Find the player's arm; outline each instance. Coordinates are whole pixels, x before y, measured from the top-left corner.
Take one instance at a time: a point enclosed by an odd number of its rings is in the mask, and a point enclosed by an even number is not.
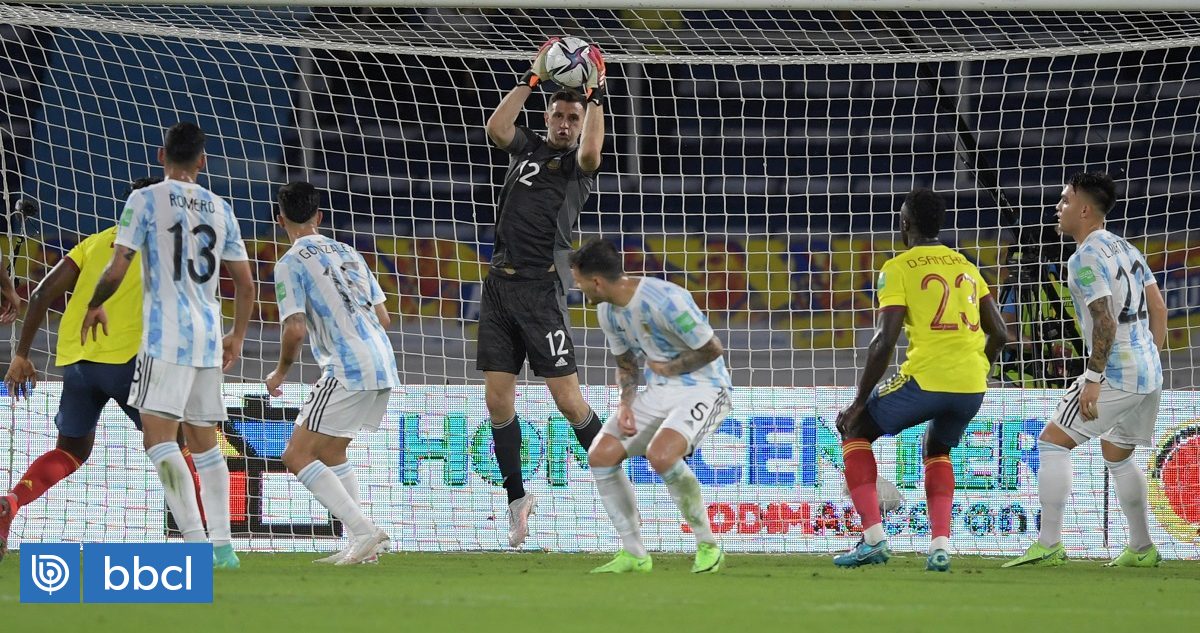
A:
[[[489,137],[496,146],[503,149],[509,148],[516,134],[515,123],[533,89],[547,73],[545,67],[545,53],[550,46],[560,38],[554,37],[545,42],[535,56],[529,69],[522,77],[517,84],[503,99],[486,123],[486,129]]]
[[[13,282],[7,271],[4,267],[0,267],[0,323],[11,323],[15,321],[18,315],[22,302],[21,298],[17,293]]]
[[[93,341],[97,340],[97,326],[107,335],[107,316],[103,309],[103,304],[116,292],[123,280],[137,251],[123,244],[115,243],[112,258],[98,280],[84,317],[81,332],[81,343],[86,343],[89,330]]]
[[[285,317],[282,325],[280,337],[280,356],[275,369],[267,377],[265,381],[269,392],[273,395],[278,396],[282,395],[281,385],[292,365],[299,360],[302,344],[307,334],[307,327],[304,313],[298,312]]]
[[[89,311],[99,308],[116,292],[123,280],[137,251],[121,244],[115,244],[112,258],[100,277],[88,305]]]
[[[714,334],[707,342],[697,349],[687,349],[674,358],[668,361],[649,361],[650,368],[661,376],[672,377],[692,372],[702,368],[721,357],[724,351],[720,339]]]
[[[605,132],[604,111],[604,101],[606,94],[606,72],[604,60],[600,50],[597,46],[593,45],[589,49],[588,56],[591,63],[585,85],[587,100],[587,108],[578,153],[578,163],[580,168],[587,172],[594,172],[600,167]]]
[[[859,419],[865,409],[868,398],[875,385],[879,382],[890,363],[906,316],[907,307],[903,305],[888,305],[879,310],[880,323],[868,347],[866,362],[859,380],[855,400],[845,409],[839,413],[836,422],[836,429],[845,436],[854,436],[858,430]]]
[[[234,260],[224,262],[227,269],[233,281],[235,293],[234,299],[235,305],[233,330],[223,338],[223,369],[228,370],[241,354],[242,347],[248,328],[249,322],[256,300],[256,290],[248,260]]]
[[[36,384],[37,374],[28,356],[33,340],[42,324],[50,305],[74,286],[79,276],[79,267],[70,257],[63,257],[39,284],[31,295],[18,342],[4,380],[8,387],[9,393],[18,398],[24,393],[25,384],[29,383],[31,387]]]
[[[873,389],[883,376],[891,362],[896,344],[902,330],[907,308],[903,306],[889,306],[880,310],[880,323],[868,347],[864,368],[859,380],[854,403],[864,405]]]
[[[1157,347],[1160,351],[1164,349],[1167,333],[1167,309],[1164,298],[1157,283],[1145,285],[1144,289],[1149,315],[1149,327]]]
[[[1002,350],[1008,342],[1008,327],[992,294],[986,294],[980,301],[980,311],[981,325],[986,337],[985,348],[984,352],[990,366],[995,364]]]
[[[1100,386],[1115,339],[1117,322],[1110,312],[1111,294],[1096,298],[1087,304],[1093,323],[1092,330],[1091,353],[1087,360],[1084,387],[1079,396],[1079,412],[1086,421],[1098,418],[1098,400],[1100,393]]]
[[[382,303],[374,305],[374,311],[381,325],[386,328],[390,325],[391,319],[386,307],[386,303]]]
[[[637,358],[633,351],[628,350],[616,357],[616,375],[620,397],[621,405],[631,405],[636,395],[639,382],[640,370]]]

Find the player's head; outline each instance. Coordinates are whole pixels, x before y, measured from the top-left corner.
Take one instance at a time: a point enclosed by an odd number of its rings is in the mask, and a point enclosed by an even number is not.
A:
[[[597,237],[590,239],[577,250],[570,254],[569,261],[575,281],[589,302],[596,303],[611,301],[613,287],[624,275],[622,256],[613,243]]]
[[[131,182],[125,194],[127,198],[133,192],[143,188],[163,182],[163,177],[141,177]]]
[[[187,171],[197,172],[204,167],[205,159],[205,148],[206,135],[199,126],[191,122],[179,122],[169,128],[166,133],[163,146],[159,152],[159,160],[164,166],[181,168]]]
[[[906,197],[901,209],[901,230],[906,245],[910,246],[919,238],[934,239],[938,236],[945,220],[946,212],[946,204],[942,196],[927,188],[919,188],[910,192]]]
[[[584,116],[586,112],[586,98],[580,93],[574,90],[565,89],[555,92],[551,97],[544,115],[547,127],[548,144],[557,149],[564,149],[573,145],[577,142],[582,131]]]
[[[280,222],[286,227],[288,224],[297,225],[313,224],[314,226],[320,223],[321,217],[319,210],[320,197],[319,192],[313,185],[305,181],[294,181],[279,188],[277,195]]]
[[[1103,172],[1081,172],[1074,175],[1062,191],[1056,209],[1058,220],[1058,233],[1073,237],[1101,226],[1116,200],[1115,184],[1110,176]]]

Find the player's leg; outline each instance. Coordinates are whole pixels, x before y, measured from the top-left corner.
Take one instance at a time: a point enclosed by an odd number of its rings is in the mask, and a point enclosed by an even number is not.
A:
[[[1079,412],[1079,397],[1085,382],[1081,376],[1069,387],[1060,401],[1052,417],[1039,436],[1038,443],[1039,460],[1038,493],[1041,508],[1039,538],[1019,557],[1004,563],[1002,567],[1033,565],[1057,566],[1063,564],[1067,558],[1061,539],[1063,521],[1072,483],[1071,450],[1089,438],[1080,432],[1084,425],[1084,421]]]
[[[136,359],[132,359],[126,363],[118,365],[106,365],[96,368],[100,373],[99,380],[107,398],[115,401],[140,433],[143,429],[140,411],[129,404],[131,385],[135,369]],[[195,482],[198,478],[190,447],[187,446],[183,429],[184,425],[180,424],[176,439],[188,469]],[[198,488],[196,499],[202,522],[204,518],[204,510]]]
[[[348,460],[346,452],[347,445],[339,443],[327,443],[321,450],[318,459],[327,466],[337,477],[343,488],[355,505],[361,509],[360,487],[355,470]],[[348,524],[343,523],[348,539],[347,545],[337,552],[313,561],[320,564],[335,564],[345,557],[351,550],[357,536]],[[378,563],[378,556],[373,556],[361,562],[365,563]]]
[[[924,486],[926,494],[927,510],[931,531],[931,542],[929,548],[927,562],[927,570],[936,571],[948,571],[950,563],[949,554],[949,538],[951,530],[954,489],[955,484],[952,464],[950,458],[951,447],[936,439],[933,434],[931,425],[924,444]]]
[[[577,372],[564,376],[546,378],[546,383],[559,411],[564,415],[570,424],[575,435],[580,444],[585,450],[589,449],[600,431],[602,423],[598,415],[586,401],[582,394]],[[570,364],[574,367],[574,361]]]
[[[697,573],[718,572],[725,557],[712,532],[706,507],[698,480],[684,459],[710,434],[717,429],[731,408],[729,391],[717,388],[686,387],[671,389],[678,394],[670,399],[670,412],[648,446],[646,456],[651,465],[662,478],[674,500],[697,540],[697,553],[692,572]]]
[[[1101,436],[1101,451],[1115,487],[1117,499],[1128,524],[1129,542],[1121,554],[1107,565],[1115,567],[1155,567],[1163,560],[1150,536],[1148,516],[1148,494],[1146,478],[1142,468],[1134,459],[1136,445],[1151,445],[1161,397],[1160,390],[1150,394],[1115,394],[1119,399],[1138,402],[1128,407],[1122,407],[1120,403],[1100,401],[1098,407],[1121,410],[1120,418],[1112,430]]]
[[[580,389],[574,346],[565,294],[562,284],[558,281],[544,285],[540,284],[529,286],[531,294],[536,291],[536,297],[530,297],[529,305],[531,318],[522,320],[524,340],[528,353],[530,366],[536,375],[544,377],[558,409],[568,420],[579,443],[587,451],[603,426],[599,416],[585,400]]]
[[[519,418],[515,411],[515,398],[516,374],[488,370],[485,374],[485,401],[488,409],[494,445],[494,452],[507,498],[508,538],[511,547],[521,547],[528,535],[528,521],[536,506],[536,498],[528,494],[524,488],[521,458],[522,437]]]
[[[872,443],[885,434],[877,419],[892,423],[908,419],[904,409],[911,404],[901,388],[914,382],[898,375],[877,388],[869,398],[867,405],[855,419],[846,420],[842,435],[842,450],[846,488],[861,519],[864,531],[862,541],[848,552],[834,558],[835,566],[856,567],[863,564],[885,563],[890,557],[883,526],[877,486],[878,474]],[[887,395],[881,398],[881,391]]]
[[[321,434],[346,441],[328,441],[322,443],[317,456],[338,478],[339,482],[356,507],[363,511],[360,498],[358,478],[353,467],[348,460],[346,451],[353,437],[362,431],[372,432],[378,430],[386,411],[391,392],[390,388],[371,391],[342,394],[345,398],[330,401],[323,410],[329,421],[319,425]],[[341,551],[313,562],[328,564],[341,564],[345,558],[362,563],[378,563],[378,557],[375,553],[365,554],[354,554],[356,545],[360,548],[366,547],[362,538],[382,535],[385,543],[389,538],[371,522],[371,530],[358,533],[359,528],[343,522],[349,537],[347,546]],[[383,545],[376,542],[372,545],[373,549],[381,550]]]
[[[621,540],[622,547],[613,560],[592,570],[592,573],[604,573],[651,572],[653,563],[645,548],[640,531],[640,520],[634,490],[622,464],[628,455],[644,455],[650,439],[661,423],[662,417],[651,417],[654,412],[644,407],[644,394],[635,400],[634,413],[639,432],[632,436],[625,435],[619,428],[615,414],[603,425],[600,435],[592,444],[588,453],[589,464],[599,496],[611,521]]]
[[[331,513],[345,524],[351,535],[350,543],[344,555],[334,562],[339,565],[358,564],[376,556],[387,544],[389,537],[364,514],[357,499],[350,494],[330,465],[343,466],[347,464],[346,449],[360,428],[377,429],[386,409],[388,390],[346,391],[335,377],[329,376],[318,381],[313,388],[313,395],[300,410],[292,436],[282,456],[285,465]]]
[[[508,301],[519,284],[498,280],[490,276],[484,280],[481,299],[480,320],[477,337],[477,369],[484,373],[485,389],[485,403],[488,409],[494,444],[494,452],[502,478],[508,501],[509,545],[516,548],[524,543],[528,533],[528,521],[537,501],[524,490],[521,468],[521,436],[520,421],[515,410],[516,379],[525,364],[526,350],[519,327],[510,313],[510,303],[519,303],[519,297],[513,302]]]
[[[91,373],[84,370],[85,363],[75,363],[65,367],[63,390],[55,422],[58,432],[56,447],[35,459],[8,495],[0,498],[0,520],[40,497],[51,487],[77,470],[89,457],[94,443],[95,431],[101,411],[108,398],[93,383]]]
[[[34,501],[56,484],[77,470],[89,458],[94,442],[96,424],[107,397],[98,394],[86,380],[87,376],[78,371],[77,363],[67,367],[64,377],[64,388],[55,422],[59,430],[56,447],[35,459],[8,494],[0,496],[0,561],[7,551],[12,522],[20,508]]]
[[[926,569],[930,571],[948,571],[950,567],[950,553],[949,538],[951,531],[952,511],[955,483],[950,454],[952,448],[958,445],[965,430],[982,405],[984,394],[952,394],[943,393],[929,395],[942,402],[942,412],[931,421],[926,431],[924,446],[924,473],[927,508],[932,537],[928,553]]]
[[[232,546],[230,507],[230,476],[226,459],[218,444],[218,426],[228,419],[222,392],[223,372],[219,367],[193,369],[194,378],[186,399],[183,430],[200,483],[200,499],[205,509],[205,516],[209,537],[214,547],[214,565],[220,569],[238,569],[240,562]]]
[[[176,439],[186,403],[185,399],[195,379],[195,368],[180,366],[149,357],[143,353],[139,353],[131,383],[128,403],[140,411],[144,447],[162,483],[167,503],[185,541],[205,541],[206,537],[196,498],[196,487]]]

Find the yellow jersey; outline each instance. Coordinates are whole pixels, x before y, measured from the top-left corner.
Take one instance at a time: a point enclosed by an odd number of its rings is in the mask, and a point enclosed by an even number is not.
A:
[[[877,285],[877,294],[880,310],[903,306],[906,310],[904,326],[909,343],[906,359],[900,369],[900,373],[912,377],[923,390],[953,393],[978,393],[986,391],[989,363],[984,353],[986,336],[981,328],[980,301],[991,292],[977,267],[955,250],[939,244],[914,247],[886,262],[881,269]]]
[[[56,366],[69,365],[83,360],[109,364],[123,364],[135,357],[141,344],[143,321],[142,273],[139,255],[135,255],[122,282],[114,294],[104,305],[108,318],[108,336],[100,329],[94,343],[89,336],[86,346],[80,344],[80,334],[84,317],[98,281],[112,257],[117,227],[115,226],[87,237],[66,254],[79,267],[79,274],[60,323],[56,355]]]

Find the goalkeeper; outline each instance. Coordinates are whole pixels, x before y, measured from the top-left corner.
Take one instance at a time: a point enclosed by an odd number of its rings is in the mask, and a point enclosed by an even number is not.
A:
[[[484,373],[487,406],[492,428],[496,457],[508,499],[509,545],[516,548],[525,542],[536,499],[523,488],[521,465],[521,431],[515,408],[516,379],[527,359],[534,374],[544,378],[557,406],[570,423],[580,443],[587,449],[601,428],[600,420],[581,394],[566,308],[565,291],[573,283],[567,259],[580,212],[595,183],[604,137],[605,66],[599,50],[592,46],[587,54],[589,71],[583,95],[569,89],[553,93],[543,116],[549,132],[545,137],[515,123],[534,87],[549,76],[545,66],[545,54],[558,38],[553,38],[540,49],[531,68],[501,102],[486,124],[490,140],[509,155],[509,165],[500,195],[495,224],[495,243],[488,274],[483,285],[477,341],[477,368]]]

